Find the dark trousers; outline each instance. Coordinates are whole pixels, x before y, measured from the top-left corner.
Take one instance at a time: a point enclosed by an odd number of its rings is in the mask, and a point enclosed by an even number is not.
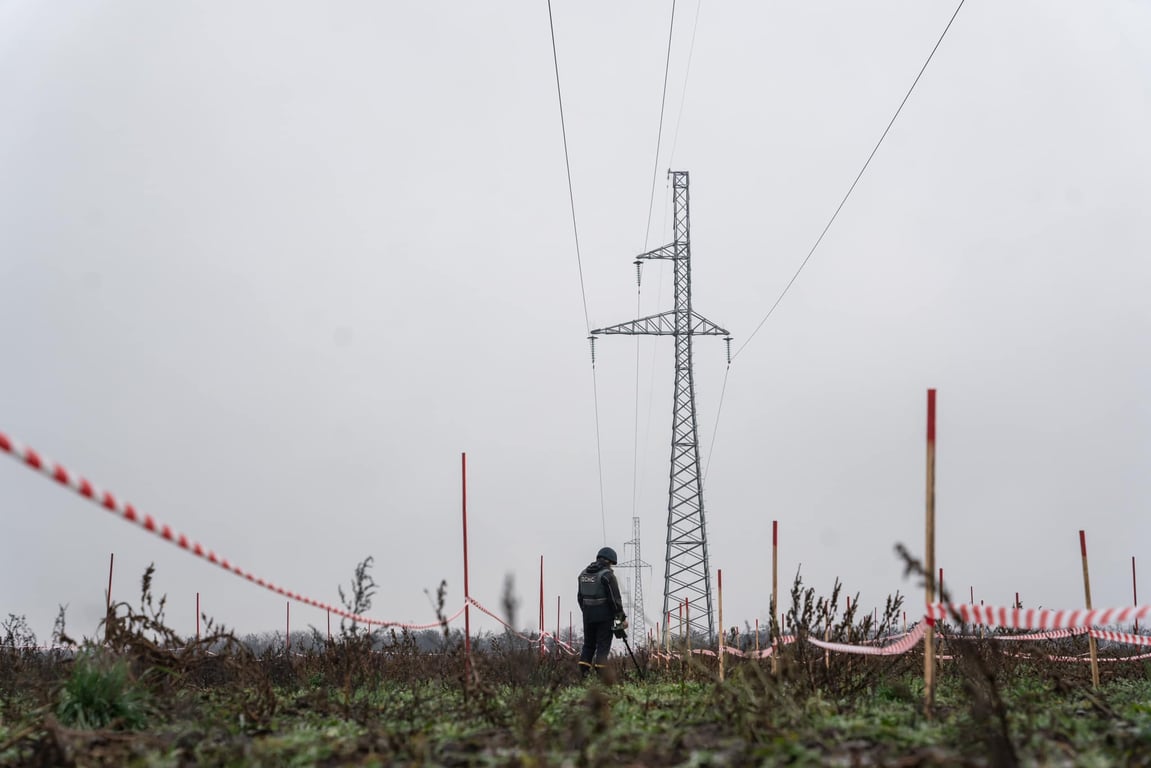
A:
[[[585,617],[583,629],[584,640],[579,663],[585,672],[593,666],[597,668],[605,665],[609,654],[612,641],[612,621],[588,621]]]

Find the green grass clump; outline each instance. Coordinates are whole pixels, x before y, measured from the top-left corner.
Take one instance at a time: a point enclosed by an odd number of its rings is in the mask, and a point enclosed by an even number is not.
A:
[[[115,728],[134,730],[145,728],[148,717],[147,694],[135,685],[131,679],[128,664],[123,660],[105,661],[96,656],[82,654],[76,661],[71,675],[64,684],[57,709],[57,715],[63,724],[82,729]]]

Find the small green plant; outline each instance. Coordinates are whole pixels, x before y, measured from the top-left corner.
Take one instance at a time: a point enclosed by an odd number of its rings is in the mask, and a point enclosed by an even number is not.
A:
[[[147,696],[131,679],[127,662],[123,660],[110,661],[86,654],[78,657],[69,678],[64,684],[56,714],[64,724],[83,729],[92,729],[109,727],[136,730],[146,726],[148,710]]]

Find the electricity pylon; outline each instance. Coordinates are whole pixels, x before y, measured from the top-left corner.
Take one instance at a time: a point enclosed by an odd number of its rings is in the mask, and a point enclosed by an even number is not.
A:
[[[629,623],[632,630],[632,636],[635,640],[637,645],[646,644],[647,640],[647,633],[642,584],[643,569],[652,567],[642,560],[640,544],[640,517],[633,517],[633,535],[631,540],[624,543],[625,549],[629,546],[633,548],[633,559],[619,565],[620,568],[629,567],[634,568],[634,580],[631,603],[631,613],[629,617]]]
[[[689,176],[687,171],[672,171],[674,216],[674,239],[672,243],[637,256],[637,265],[643,260],[659,259],[672,260],[674,267],[674,310],[591,331],[592,342],[599,335],[642,335],[673,336],[675,340],[675,368],[664,593],[662,617],[688,600],[687,629],[690,635],[714,638],[712,599],[700,465],[692,357],[692,337],[698,335],[724,336],[727,341],[730,359],[730,333],[697,313],[692,309],[691,294],[689,203]]]

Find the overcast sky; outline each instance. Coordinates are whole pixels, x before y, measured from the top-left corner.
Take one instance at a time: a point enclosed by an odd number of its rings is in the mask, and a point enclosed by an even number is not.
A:
[[[654,624],[662,602],[673,353],[671,339],[602,338],[593,381],[565,170],[546,2],[39,2],[0,0],[0,428],[266,579],[327,602],[368,554],[381,587],[371,614],[385,620],[434,621],[426,591],[447,579],[449,610],[462,605],[459,454],[468,452],[471,594],[496,609],[506,574],[514,574],[523,626],[536,624],[539,557],[545,557],[548,627],[575,610],[575,575],[606,541],[628,560],[633,515],[641,518],[646,612]],[[955,2],[677,2],[662,145],[656,158],[670,3],[553,2],[588,319],[593,329],[671,308],[671,271],[649,264],[637,305],[633,256],[672,239],[667,169],[690,171],[694,308],[746,343],[727,373],[722,340],[697,338],[695,368],[711,567],[724,569],[726,625],[768,618],[772,519],[780,521],[782,584],[802,565],[805,581],[824,595],[838,576],[868,610],[898,589],[921,605],[922,591],[903,577],[894,544],[923,553],[925,390],[939,389],[938,556],[948,587],[991,604],[1068,608],[1083,605],[1077,530],[1087,529],[1095,605],[1130,604],[1132,555],[1143,567],[1142,593],[1151,597],[1151,355],[1151,2],[968,2],[843,211],[777,311],[748,341],[843,197],[955,9]],[[177,631],[194,632],[196,591],[205,612],[244,632],[281,629],[285,600],[192,557],[7,460],[0,461],[0,615],[25,614],[43,637],[62,603],[73,635],[95,634],[112,551],[116,555],[115,598],[135,601],[148,562]],[[324,626],[323,612],[296,606],[292,627]],[[653,170],[658,168],[651,231],[646,231]]]

